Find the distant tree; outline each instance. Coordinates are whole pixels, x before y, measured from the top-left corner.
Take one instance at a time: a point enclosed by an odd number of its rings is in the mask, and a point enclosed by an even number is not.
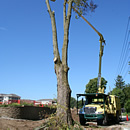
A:
[[[119,97],[122,109],[124,107],[125,95],[123,91],[119,88],[114,88],[111,93],[113,95],[115,95]]]
[[[123,90],[125,86],[125,82],[122,77],[123,76],[118,75],[116,81],[115,79],[116,85],[115,83],[116,88],[118,88],[122,90]]]
[[[126,101],[125,106],[124,106],[127,113],[130,112],[130,99]]]
[[[97,82],[98,78],[94,78],[93,80],[92,78],[86,86],[85,94],[86,93],[96,93],[98,89],[97,84]],[[107,82],[102,76],[101,81],[101,87],[104,87],[104,91],[105,91]]]
[[[82,108],[83,107],[82,104],[82,100],[79,100],[78,103],[78,108]]]
[[[70,104],[70,108],[73,108],[77,106],[77,102],[75,98],[73,97],[71,97]]]
[[[130,84],[126,84],[124,89],[123,90],[123,91],[125,95],[125,102],[129,100],[130,98]]]

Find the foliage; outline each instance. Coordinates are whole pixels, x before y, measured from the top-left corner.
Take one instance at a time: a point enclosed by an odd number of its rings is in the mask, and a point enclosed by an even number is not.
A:
[[[6,104],[0,104],[0,107],[8,107],[8,105]]]
[[[90,79],[89,83],[86,85],[86,89],[85,92],[88,93],[96,93],[98,89],[97,84],[97,82],[98,78],[93,78],[95,79]],[[106,87],[107,82],[102,76],[101,81],[101,87],[105,87],[104,88],[105,91]]]
[[[82,100],[79,100],[78,103],[78,107],[79,109],[83,107],[82,102]]]
[[[15,106],[13,107],[17,106],[21,106],[21,104],[15,103],[10,103],[12,104],[8,104],[8,106]]]
[[[10,106],[12,107],[15,106],[13,107],[18,106],[35,106],[31,103],[28,103],[24,102],[20,104],[16,103],[6,104],[1,104],[0,107],[9,107]]]
[[[119,97],[122,109],[124,106],[126,101],[127,102],[130,98],[130,84],[126,84],[125,86],[125,81],[123,79],[121,75],[118,75],[115,81],[116,83],[115,84],[116,88],[114,88],[111,92],[112,95],[115,95]]]
[[[77,102],[75,98],[73,97],[71,97],[70,104],[70,108],[73,108],[77,106]]]
[[[127,113],[130,112],[130,99],[128,100],[127,100],[124,106]]]
[[[32,103],[22,102],[21,105],[28,106],[34,106],[34,104]]]
[[[83,14],[84,16],[87,12],[88,14],[88,10],[89,11],[93,12],[97,7],[96,3],[95,5],[94,2],[91,0],[92,1],[88,0],[74,0],[73,5],[74,8],[82,15]]]
[[[127,115],[130,116],[130,112],[128,113],[127,114],[126,112],[121,115],[125,116]]]
[[[126,102],[129,98],[130,100],[130,84],[126,84],[125,88],[123,90],[125,96],[125,100]]]
[[[71,97],[70,106],[70,108],[72,108],[76,107],[77,109],[77,100],[75,98]],[[79,100],[78,103],[78,108],[82,108],[82,100]]]
[[[122,109],[124,106],[125,95],[124,92],[119,88],[114,88],[111,93],[113,95],[115,95],[119,97]]]
[[[122,77],[123,76],[118,75],[116,81],[115,79],[116,85],[115,83],[116,88],[122,89],[123,90],[125,86],[125,82]]]

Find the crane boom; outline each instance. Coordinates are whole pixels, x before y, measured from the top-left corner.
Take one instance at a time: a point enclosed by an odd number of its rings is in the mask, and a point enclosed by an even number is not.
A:
[[[73,7],[72,7],[77,14],[82,18],[83,18],[84,21],[88,23],[91,28],[99,35],[100,39],[99,40],[100,44],[100,48],[99,59],[99,68],[98,79],[97,83],[98,89],[98,93],[104,93],[104,88],[101,88],[101,64],[103,53],[104,45],[101,44],[104,43],[105,45],[105,41],[102,34],[98,31],[97,30],[88,20],[84,17]]]

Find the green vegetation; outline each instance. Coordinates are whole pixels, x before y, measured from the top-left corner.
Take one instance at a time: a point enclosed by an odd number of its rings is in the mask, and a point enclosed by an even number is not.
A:
[[[0,107],[8,107],[8,105],[6,104],[0,104]]]
[[[24,102],[20,104],[16,103],[6,104],[1,104],[0,107],[10,107],[23,106],[33,106],[35,105],[28,103]]]
[[[29,106],[34,106],[34,104],[32,103],[23,102],[21,103],[20,104],[20,105]]]
[[[119,97],[121,105],[122,108],[126,108],[125,109],[128,114],[130,111],[130,84],[125,84],[125,82],[122,77],[123,76],[118,75],[116,81],[115,79],[116,84],[115,82],[115,87],[109,94],[115,95]]]
[[[121,115],[125,116],[127,115],[130,116],[130,113],[126,113],[126,112]]]
[[[98,78],[93,78],[95,79],[90,79],[89,83],[86,85],[86,88],[85,93],[96,93],[98,89],[97,84],[97,82]],[[105,91],[107,82],[102,76],[101,81],[101,87],[104,87],[104,91]]]
[[[8,106],[21,106],[21,104],[15,103],[11,103],[13,104],[8,104]]]
[[[77,108],[77,100],[75,98],[71,97],[70,106],[70,108]],[[78,108],[82,108],[82,100],[79,100],[78,103]]]
[[[115,84],[116,88],[118,88],[122,90],[125,88],[125,82],[122,77],[123,76],[118,75],[116,81],[115,79],[116,83]]]
[[[73,97],[71,97],[70,104],[70,108],[73,108],[77,106],[77,102],[75,98]]]
[[[127,113],[129,113],[130,111],[130,99],[128,100],[127,100],[124,106]]]
[[[82,100],[79,100],[78,103],[78,107],[79,109],[83,107],[82,102]]]
[[[115,95],[119,97],[122,109],[124,106],[125,94],[124,93],[121,89],[116,87],[116,88],[113,89],[111,93],[113,95]]]
[[[0,104],[0,107],[10,107],[23,106],[34,106],[34,104],[33,103],[21,102],[20,104],[16,103],[6,104]],[[51,105],[43,104],[45,105],[39,104],[41,105],[36,105],[36,107],[43,107],[56,108],[56,105]]]

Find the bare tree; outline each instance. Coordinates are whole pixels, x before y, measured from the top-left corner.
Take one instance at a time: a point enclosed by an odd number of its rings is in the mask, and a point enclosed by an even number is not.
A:
[[[46,3],[51,20],[53,36],[53,44],[54,62],[54,67],[57,78],[57,116],[60,116],[61,120],[65,123],[69,125],[71,125],[73,121],[72,120],[70,108],[70,107],[71,90],[68,81],[68,69],[69,71],[68,62],[68,56],[67,58],[68,51],[69,33],[70,19],[71,21],[72,8],[74,8],[78,10],[81,14],[85,13],[89,8],[92,12],[96,7],[96,5],[94,5],[92,1],[89,3],[88,4],[88,0],[64,0],[63,8],[64,28],[64,36],[62,52],[62,58],[60,57],[57,38],[57,33],[55,17],[55,12],[51,10],[49,0],[46,0]],[[54,2],[56,0],[50,0]],[[68,3],[68,7],[67,5]]]

